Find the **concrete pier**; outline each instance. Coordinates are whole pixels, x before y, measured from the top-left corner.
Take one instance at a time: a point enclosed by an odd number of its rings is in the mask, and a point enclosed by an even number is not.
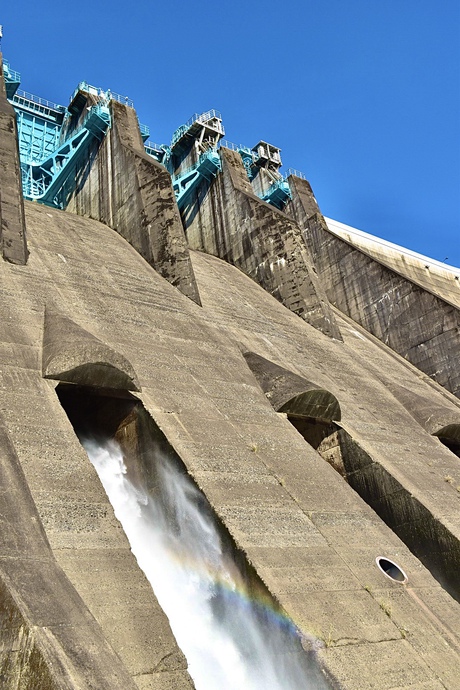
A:
[[[286,210],[298,221],[303,230],[306,243],[309,247],[322,284],[331,303],[433,379],[459,397],[460,393],[460,315],[458,301],[453,299],[452,290],[441,289],[436,281],[420,280],[421,266],[418,271],[410,268],[402,261],[387,261],[384,249],[378,255],[368,253],[363,246],[359,247],[329,231],[327,224],[320,212],[309,183],[305,180],[291,176],[290,181],[293,197]]]
[[[13,106],[7,101],[3,73],[3,58],[0,52],[0,195],[0,248],[3,259],[18,264],[26,264],[28,255],[21,180],[21,175],[17,137],[16,118]]]
[[[241,269],[296,314],[329,336],[337,339],[341,338],[339,329],[321,284],[318,279],[307,249],[304,245],[298,225],[282,212],[263,201],[254,194],[239,153],[226,148],[220,148],[223,171],[214,181],[209,192],[198,189],[195,204],[191,204],[184,219],[189,247],[220,257]]]
[[[67,208],[75,213],[101,221],[114,229],[131,244],[150,265],[188,297],[199,304],[199,296],[191,264],[184,232],[181,224],[170,177],[167,171],[144,151],[135,110],[112,100],[112,128],[100,147],[95,146],[85,169],[81,171]]]

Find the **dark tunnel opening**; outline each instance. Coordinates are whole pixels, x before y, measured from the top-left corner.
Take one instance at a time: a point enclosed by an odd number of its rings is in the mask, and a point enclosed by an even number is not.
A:
[[[288,419],[291,423],[309,444],[346,480],[346,470],[343,461],[340,439],[339,435],[340,429],[334,422],[313,418],[296,416],[288,414]]]
[[[459,458],[460,458],[460,442],[456,441],[457,440],[446,439],[439,437],[441,442],[444,445],[455,455]]]
[[[455,434],[449,434],[447,428],[445,431],[444,429],[434,435],[439,438],[439,440],[442,444],[455,455],[460,459],[460,435],[458,429],[458,425],[456,425]]]
[[[460,545],[441,522],[377,461],[344,429],[334,423],[311,418],[298,418],[288,415],[288,419],[304,438],[344,479],[406,545],[431,573],[451,596],[460,602],[460,586],[458,574],[460,567]]]

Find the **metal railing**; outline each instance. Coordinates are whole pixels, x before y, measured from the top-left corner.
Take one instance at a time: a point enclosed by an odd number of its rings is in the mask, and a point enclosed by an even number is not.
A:
[[[150,133],[150,128],[146,125],[143,124],[139,122],[139,127],[141,135],[142,136],[148,137]]]
[[[131,99],[127,96],[120,96],[122,95],[116,93],[109,90],[108,89],[107,93],[109,100],[114,100],[118,102],[122,103],[129,107],[134,108],[134,103],[132,99]]]
[[[148,149],[157,153],[164,153],[164,148],[161,146],[149,140],[144,143],[144,148],[146,149],[147,153],[149,153]]]
[[[20,83],[21,79],[20,73],[17,71],[12,69],[8,61],[4,59],[3,64],[5,75],[9,79],[14,82]]]
[[[28,106],[35,110],[38,109],[29,104],[34,104],[34,106],[39,106],[44,109],[52,110],[58,113],[63,113],[66,109],[65,107],[20,89],[18,89],[12,99],[14,104]]]
[[[220,121],[218,126],[216,127],[217,131],[223,134],[224,130],[221,123],[222,117],[220,112],[214,109],[212,109],[200,114],[196,113],[192,115],[187,122],[176,129],[172,136],[171,143],[172,148],[177,142],[191,127],[195,122],[203,123],[213,119],[217,119]]]
[[[222,120],[222,117],[220,112],[214,109],[209,110],[200,114],[195,113],[185,124],[188,129],[191,125],[196,122],[204,122],[214,118]]]
[[[232,142],[231,142],[227,140],[221,140],[219,143],[219,147],[223,147],[228,148],[234,151],[238,151],[238,150],[240,147]]]
[[[134,108],[134,104],[132,99],[127,96],[122,96],[119,94],[110,90],[104,91],[102,88],[93,86],[89,84],[85,81],[81,81],[75,90],[70,98],[70,103],[73,99],[80,90],[102,98],[109,101],[112,100],[125,104],[129,107]]]
[[[304,173],[293,168],[288,168],[288,169],[285,175],[286,178],[290,176],[291,175],[298,177],[304,180],[306,180],[307,179]]]
[[[227,140],[222,140],[219,142],[219,146],[231,149],[231,150],[239,152],[240,151],[253,155],[253,157],[257,157],[257,154],[248,147],[242,145],[238,145],[234,143]]]

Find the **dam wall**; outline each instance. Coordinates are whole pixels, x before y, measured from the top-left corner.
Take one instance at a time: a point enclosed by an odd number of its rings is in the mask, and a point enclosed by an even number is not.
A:
[[[460,307],[460,269],[450,266],[446,263],[422,255],[411,250],[387,241],[328,218],[325,218],[329,231],[348,241],[357,248],[361,248],[364,252],[400,274],[455,306]]]
[[[190,253],[204,306],[200,309],[153,270],[119,235],[101,223],[26,202],[31,255],[26,269],[1,262],[2,307],[2,360],[2,414],[53,558],[77,593],[85,616],[94,621],[102,644],[114,652],[138,688],[192,687],[183,659],[154,596],[138,568],[94,472],[53,390],[56,383],[93,385],[93,391],[121,396],[129,385],[180,457],[234,540],[271,593],[300,630],[307,646],[312,644],[327,674],[344,688],[388,688],[388,673],[401,687],[430,682],[457,689],[459,606],[401,541],[302,436],[284,414],[275,412],[242,354],[248,350],[295,373],[335,396],[341,407],[341,426],[368,451],[373,467],[384,460],[421,501],[438,494],[438,513],[454,533],[459,460],[401,407],[371,367],[420,387],[427,398],[437,398],[429,386],[365,337],[357,338],[344,320],[339,323],[345,342],[331,339],[299,318],[236,268],[203,252]],[[377,555],[395,560],[409,577],[408,589],[386,577],[375,565]],[[98,365],[101,359],[121,373],[105,381]],[[93,643],[93,664],[99,663],[98,644]],[[445,472],[454,477],[454,485],[443,481]],[[408,449],[401,466],[401,444]],[[444,402],[454,415],[456,405]],[[310,409],[313,419],[323,413]],[[62,594],[63,607],[70,595]]]
[[[459,460],[440,432],[449,428],[452,441],[460,424],[460,401],[353,319],[330,307],[320,270],[315,267],[298,222],[255,196],[238,153],[221,148],[222,170],[210,184],[199,186],[181,227],[169,173],[143,152],[134,109],[112,102],[112,128],[100,146],[94,144],[75,184],[67,211],[24,201],[29,253],[28,263],[0,260],[0,520],[0,605],[2,609],[0,679],[7,690],[118,690],[192,690],[192,674],[159,602],[135,559],[119,521],[78,438],[63,403],[68,395],[75,415],[88,416],[104,439],[121,438],[134,458],[131,472],[144,473],[153,492],[156,487],[156,469],[142,428],[154,426],[162,440],[162,450],[177,457],[225,530],[243,567],[255,574],[276,604],[267,616],[281,612],[297,629],[305,654],[315,660],[323,681],[336,690],[460,690],[460,589]],[[142,406],[142,425],[130,415]],[[392,563],[401,577],[391,577]]]
[[[289,180],[293,197],[286,210],[298,221],[303,230],[306,243],[309,247],[322,284],[331,303],[376,337],[456,396],[460,397],[460,315],[458,305],[447,298],[443,299],[435,289],[430,291],[425,283],[418,282],[413,275],[406,275],[402,263],[399,272],[385,263],[384,253],[380,260],[329,231],[309,184],[306,180],[291,176]]]

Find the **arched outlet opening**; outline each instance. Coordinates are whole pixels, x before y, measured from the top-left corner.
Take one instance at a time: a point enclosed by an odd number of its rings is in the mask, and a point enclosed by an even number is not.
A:
[[[460,458],[460,424],[449,424],[434,433],[434,436],[437,436],[443,445],[447,447],[450,451]]]
[[[458,575],[460,564],[460,545],[458,541],[427,507],[415,499],[407,488],[350,435],[347,431],[336,424],[308,418],[300,419],[288,415],[289,420],[316,451],[340,473],[348,483],[407,546],[439,582],[451,596],[460,602],[460,587]],[[449,428],[449,438],[453,440],[454,436]]]

